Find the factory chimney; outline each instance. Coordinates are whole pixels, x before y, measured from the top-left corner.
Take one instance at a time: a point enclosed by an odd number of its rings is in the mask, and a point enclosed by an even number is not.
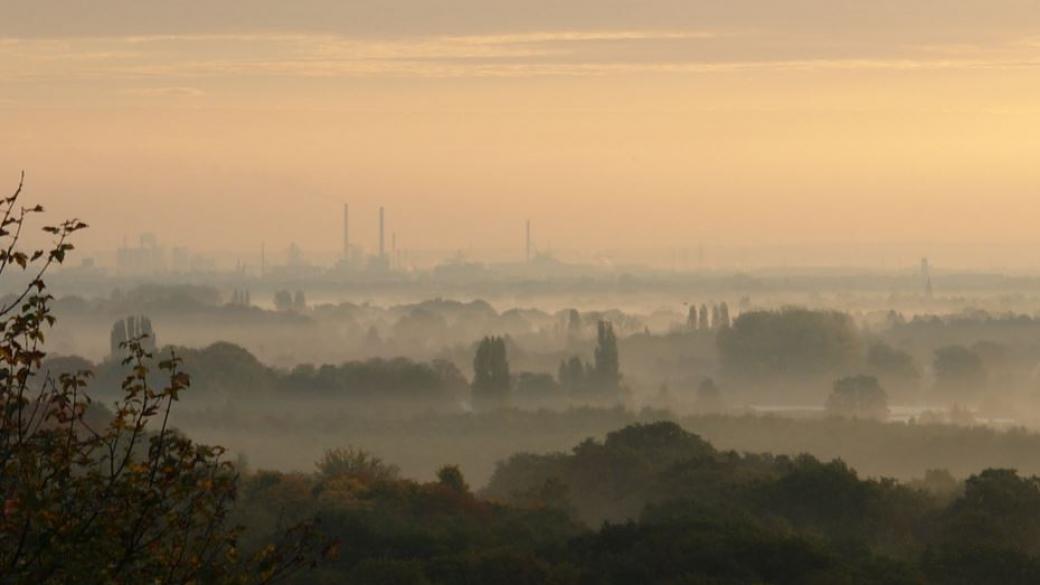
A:
[[[380,206],[379,211],[379,257],[381,260],[385,259],[385,248],[384,225],[384,207]]]
[[[930,265],[927,258],[923,258],[921,261],[921,275],[924,286],[924,293],[926,298],[931,299],[933,295],[933,287],[930,272]]]
[[[526,262],[530,263],[531,259],[531,223],[529,219],[526,222],[526,231],[525,254],[525,258]]]
[[[350,258],[349,235],[349,205],[345,203],[343,207],[343,258],[345,262],[349,262]]]

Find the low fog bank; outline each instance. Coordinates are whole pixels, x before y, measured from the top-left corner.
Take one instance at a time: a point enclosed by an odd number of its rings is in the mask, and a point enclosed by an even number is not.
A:
[[[525,408],[564,408],[587,403],[668,409],[680,414],[714,412],[822,413],[831,404],[837,381],[846,380],[847,396],[875,396],[851,415],[900,419],[918,418],[1028,425],[1036,425],[1040,391],[1040,318],[1026,313],[985,311],[974,307],[951,312],[912,314],[891,310],[852,312],[828,308],[762,307],[750,299],[695,302],[649,314],[626,312],[618,308],[562,310],[552,313],[536,308],[497,310],[485,301],[433,300],[391,307],[346,304],[309,306],[304,295],[283,290],[281,310],[264,310],[250,304],[250,296],[239,290],[227,304],[215,290],[178,287],[138,289],[111,300],[63,299],[57,302],[58,325],[49,337],[56,364],[98,369],[107,389],[119,378],[120,342],[143,332],[155,348],[177,348],[197,383],[191,398],[217,404],[264,398],[350,400],[352,410],[388,410],[371,406],[382,401],[405,406],[405,415],[425,409],[462,413],[473,408],[474,361],[482,338],[501,338],[509,379],[502,390],[509,404]],[[602,324],[610,328],[612,363],[597,363]],[[93,351],[78,353],[78,346],[91,346]]]
[[[907,318],[982,310],[992,315],[1016,314],[1034,316],[1040,313],[1040,279],[989,274],[938,273],[926,278],[914,272],[803,271],[739,273],[641,273],[489,282],[479,286],[468,281],[448,286],[425,280],[350,282],[334,286],[309,278],[255,280],[211,277],[164,283],[105,279],[91,286],[73,271],[52,284],[59,323],[50,337],[52,353],[81,355],[97,362],[109,354],[108,334],[114,322],[129,315],[145,315],[153,321],[163,343],[196,347],[223,340],[241,345],[267,363],[287,367],[302,363],[330,363],[374,357],[407,357],[429,359],[448,348],[469,345],[485,334],[508,335],[530,349],[559,347],[567,341],[568,313],[577,309],[591,326],[600,315],[611,320],[620,334],[647,331],[660,335],[684,328],[689,306],[728,304],[734,317],[746,311],[798,306],[849,313],[857,322],[873,324],[892,310]]]
[[[1036,436],[1023,429],[1040,429],[1040,319],[1033,313],[979,308],[1000,306],[1008,291],[978,303],[937,296],[876,297],[871,309],[850,309],[874,293],[828,294],[798,305],[783,304],[783,295],[683,295],[688,301],[645,313],[571,297],[572,308],[497,308],[487,301],[434,299],[402,305],[314,304],[302,290],[278,290],[275,309],[259,308],[248,291],[189,286],[145,286],[98,299],[67,297],[55,301],[59,322],[50,339],[58,349],[43,365],[51,372],[90,370],[95,374],[88,388],[101,405],[111,402],[125,373],[123,343],[140,335],[157,357],[176,352],[194,381],[175,413],[175,423],[197,440],[225,445],[257,467],[307,471],[326,448],[351,446],[366,449],[396,463],[410,476],[430,479],[438,465],[454,460],[478,486],[490,478],[496,463],[516,452],[550,453],[637,421],[675,420],[724,449],[840,457],[867,475],[915,478],[932,468],[946,469],[959,478],[997,464],[1038,473]],[[1032,298],[1022,294],[1013,304],[1030,305]]]
[[[773,416],[743,415],[711,415],[679,417],[667,412],[585,408],[559,412],[510,410],[495,413],[424,416],[398,420],[377,419],[353,416],[348,411],[315,412],[243,417],[224,411],[178,413],[177,425],[198,440],[227,446],[234,453],[243,455],[249,467],[287,471],[311,471],[325,449],[350,446],[366,450],[401,467],[403,475],[420,480],[431,480],[439,466],[449,463],[459,465],[473,486],[485,486],[498,464],[518,452],[542,454],[564,452],[588,438],[602,439],[607,433],[630,424],[672,420],[723,450],[792,456],[807,453],[823,460],[841,459],[867,477],[922,478],[930,470],[945,470],[959,479],[990,467],[1018,469],[1022,474],[1040,474],[1040,435],[1020,429],[1001,430],[983,426],[895,423],[834,418],[795,419]]]

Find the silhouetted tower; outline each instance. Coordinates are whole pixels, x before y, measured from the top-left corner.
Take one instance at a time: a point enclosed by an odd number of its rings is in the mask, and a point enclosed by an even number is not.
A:
[[[266,269],[266,261],[265,244],[264,242],[261,243],[260,260],[260,274],[261,278],[264,277]]]
[[[921,263],[921,276],[926,298],[932,298],[933,294],[932,280],[930,274],[930,266],[927,258],[922,258]]]
[[[392,232],[391,237],[391,268],[396,268],[398,259],[397,252],[396,232]]]
[[[350,257],[349,236],[349,205],[345,203],[343,207],[343,257],[345,261],[349,262]]]
[[[385,216],[384,207],[380,206],[379,211],[379,257],[382,261],[386,257],[385,250],[385,239],[384,235],[385,223]]]

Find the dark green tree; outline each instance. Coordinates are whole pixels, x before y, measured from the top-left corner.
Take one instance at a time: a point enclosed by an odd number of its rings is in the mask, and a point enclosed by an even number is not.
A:
[[[884,418],[888,415],[887,396],[876,377],[863,375],[840,378],[834,383],[832,392],[827,401],[826,408],[828,413],[839,416],[846,416],[856,418]]]
[[[316,464],[318,472],[323,478],[329,479],[339,477],[345,477],[356,478],[369,483],[381,481],[390,481],[398,478],[400,471],[397,466],[386,463],[380,458],[360,449],[350,447],[326,450],[321,458]]]
[[[862,357],[859,335],[852,320],[847,314],[835,311],[820,311],[797,308],[785,308],[777,311],[752,311],[741,314],[730,327],[719,330],[717,341],[724,373],[732,377],[775,383],[780,379],[788,382],[809,377],[830,379],[856,365]]]
[[[297,311],[303,311],[307,308],[307,304],[305,295],[302,290],[298,290],[293,294],[292,301],[292,308]]]
[[[722,302],[719,307],[719,322],[716,327],[719,328],[728,328],[731,324],[731,320],[729,308],[726,302]]]
[[[587,367],[580,358],[573,355],[570,359],[561,361],[558,371],[558,380],[561,387],[567,394],[572,395],[578,394],[584,391],[587,379]]]
[[[513,392],[512,396],[514,404],[523,404],[530,407],[547,406],[558,402],[562,398],[561,387],[551,374],[528,372],[521,372],[514,377]]]
[[[693,331],[697,330],[698,326],[698,316],[697,307],[695,304],[691,304],[688,311],[687,322],[687,330]]]
[[[454,491],[461,493],[468,493],[470,489],[469,486],[465,480],[460,467],[457,465],[446,465],[439,468],[436,475],[439,483],[444,486]]]
[[[480,409],[490,409],[508,406],[511,382],[505,342],[503,337],[490,336],[483,339],[478,345],[474,359],[474,376],[472,384],[472,394],[474,407]]]
[[[171,408],[191,382],[176,354],[158,363],[165,384],[157,387],[150,382],[153,359],[138,336],[124,342],[126,373],[119,398],[105,416],[87,416],[92,407],[86,388],[89,372],[64,373],[55,378],[40,368],[45,356],[45,333],[55,322],[43,277],[50,267],[62,263],[73,246],[68,239],[87,225],[75,219],[42,228],[53,240],[48,248],[23,252],[18,243],[32,216],[43,211],[41,206],[25,207],[20,203],[21,185],[13,195],[0,200],[0,276],[6,286],[11,271],[20,270],[17,280],[28,283],[0,307],[0,582],[7,584],[64,585],[107,583],[225,584],[268,583],[309,559],[308,539],[287,538],[282,544],[262,548],[255,556],[242,554],[238,547],[240,530],[228,521],[237,492],[236,472],[220,448],[197,444],[169,426]]]
[[[954,501],[942,518],[943,529],[942,538],[949,544],[966,548],[976,547],[981,545],[1009,550],[1021,550],[1033,554],[1040,554],[1040,478],[1019,476],[1016,471],[1007,469],[988,469],[965,480],[963,495]]]
[[[893,347],[885,343],[874,343],[868,350],[866,363],[869,373],[878,377],[886,387],[898,389],[908,392],[917,387],[921,376],[920,370],[911,354]]]
[[[293,309],[293,296],[291,292],[287,290],[278,290],[274,295],[274,305],[277,311],[287,311]]]
[[[615,395],[620,388],[621,378],[617,340],[611,323],[607,321],[599,321],[597,328],[597,345],[594,352],[594,362],[591,382],[595,386],[594,391],[599,394],[608,395]]]

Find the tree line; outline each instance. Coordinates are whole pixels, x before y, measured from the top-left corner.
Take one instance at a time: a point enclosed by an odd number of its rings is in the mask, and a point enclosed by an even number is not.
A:
[[[442,466],[431,481],[404,480],[393,465],[355,448],[329,450],[311,473],[255,472],[244,478],[241,518],[256,529],[254,536],[260,539],[287,517],[317,517],[333,538],[344,542],[339,555],[296,579],[296,583],[495,584],[703,583],[729,585],[846,583],[880,585],[1027,585],[1040,578],[1040,479],[1004,469],[987,469],[959,483],[941,472],[929,473],[921,483],[904,484],[888,479],[863,479],[842,461],[721,451],[671,422],[632,425],[607,434],[605,440],[584,440],[568,452],[539,455],[517,454],[502,463],[487,489],[473,491],[457,466]]]
[[[546,404],[562,404],[568,401],[580,403],[617,404],[622,401],[624,392],[618,347],[618,341],[611,322],[600,320],[597,324],[597,340],[591,364],[576,355],[561,362],[555,380],[549,374],[525,372],[511,375],[507,353],[507,338],[489,335],[480,341],[474,354],[472,388],[473,404],[479,411],[516,405],[537,403]]]

